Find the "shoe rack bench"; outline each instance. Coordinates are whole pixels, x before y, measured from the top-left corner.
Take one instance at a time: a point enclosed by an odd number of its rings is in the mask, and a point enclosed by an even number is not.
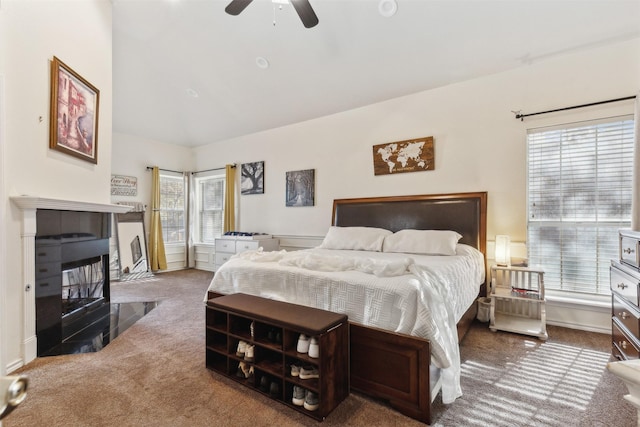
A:
[[[239,293],[209,299],[206,308],[206,367],[313,418],[321,421],[348,396],[350,388],[349,379],[349,341],[347,316],[314,308]],[[292,403],[294,385],[317,394],[319,403],[318,410],[310,410]],[[300,334],[318,338],[320,356],[316,358],[297,352],[297,344]],[[317,379],[302,379],[291,375],[291,364],[316,368],[319,374]],[[254,357],[252,363],[236,355],[240,340],[254,346]],[[239,367],[242,362],[253,370],[251,376],[240,375]],[[253,337],[251,332],[253,322]]]

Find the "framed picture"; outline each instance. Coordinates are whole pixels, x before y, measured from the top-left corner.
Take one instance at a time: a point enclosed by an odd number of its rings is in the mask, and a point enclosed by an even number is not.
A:
[[[111,195],[124,196],[137,196],[137,177],[129,176],[115,175],[111,175]]]
[[[374,175],[386,175],[400,173],[424,171],[435,169],[434,143],[433,137],[429,137],[386,143],[373,146],[373,153]]]
[[[258,194],[264,194],[264,161],[259,162],[245,163],[241,165],[241,195]]]
[[[315,169],[310,169],[308,170],[294,171],[286,172],[286,207],[303,206],[314,206],[315,178]]]
[[[60,60],[54,56],[51,66],[50,148],[93,163],[97,165],[97,143],[99,100],[99,90],[92,85]]]

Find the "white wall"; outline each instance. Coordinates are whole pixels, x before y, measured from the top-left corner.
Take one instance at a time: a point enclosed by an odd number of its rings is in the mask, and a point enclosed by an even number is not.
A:
[[[136,177],[138,186],[137,191],[137,196],[111,196],[111,203],[126,202],[141,202],[149,206],[151,198],[151,171],[147,171],[145,167],[152,166],[178,171],[191,171],[193,166],[192,149],[187,147],[159,142],[131,135],[114,132],[112,147],[112,174]],[[147,228],[149,219],[146,214],[145,219]]]
[[[111,196],[111,203],[126,202],[140,202],[148,206],[145,215],[145,228],[147,243],[150,223],[150,208],[152,173],[145,168],[149,166],[154,166],[175,171],[193,171],[193,153],[191,148],[172,144],[167,144],[131,135],[114,132],[112,148],[112,173],[116,175],[132,176],[137,178],[137,196]],[[184,245],[167,245],[165,247],[167,259],[167,271],[185,268],[186,250]]]
[[[4,76],[5,90],[4,169],[4,190],[2,208],[6,213],[3,231],[6,239],[6,269],[0,277],[0,287],[5,293],[6,303],[0,309],[1,345],[2,359],[11,371],[22,364],[21,348],[23,295],[21,269],[21,214],[19,209],[9,201],[9,197],[26,194],[34,196],[102,203],[110,203],[111,146],[112,132],[112,78],[111,3],[103,0],[79,1],[34,1],[2,0],[0,11],[0,75]],[[98,134],[98,161],[97,165],[49,149],[49,118],[50,64],[55,55],[100,90]]]
[[[195,149],[196,169],[232,164],[265,160],[265,194],[239,197],[239,228],[282,235],[324,235],[330,224],[332,200],[336,198],[478,191],[488,191],[488,237],[491,241],[495,234],[509,234],[513,241],[524,241],[526,236],[526,129],[540,125],[581,120],[592,115],[609,115],[633,112],[633,101],[527,119],[523,122],[515,119],[511,109],[532,112],[632,95],[638,92],[640,69],[640,38],[630,41],[551,58],[510,71],[408,96],[326,117],[205,146]],[[372,145],[432,135],[435,140],[435,171],[379,176],[373,174]],[[316,207],[285,207],[285,171],[316,169]]]

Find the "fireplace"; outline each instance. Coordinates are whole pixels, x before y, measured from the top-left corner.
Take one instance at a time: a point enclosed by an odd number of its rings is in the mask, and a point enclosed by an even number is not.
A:
[[[59,348],[70,337],[109,314],[109,242],[111,222],[109,213],[38,209],[36,213],[35,264],[36,275],[35,288],[37,355],[60,354]]]
[[[19,208],[21,213],[22,269],[23,309],[22,330],[21,341],[23,359],[19,363],[26,364],[37,358],[39,337],[36,333],[36,302],[35,291],[36,285],[46,273],[40,271],[36,272],[35,264],[36,256],[37,212],[43,210],[102,213],[111,214],[128,212],[132,207],[119,205],[63,199],[59,199],[25,195],[9,197],[13,204]],[[51,293],[57,287],[62,287],[62,283],[50,283]],[[55,260],[61,261],[62,254],[54,252]],[[61,316],[61,306],[59,305],[57,310],[58,316]],[[46,239],[38,239],[40,247]],[[146,312],[146,308],[135,308],[139,311]],[[61,305],[61,296],[57,300]],[[62,245],[62,235],[59,241]],[[62,271],[62,266],[60,262],[60,271]]]
[[[105,282],[104,267],[102,257],[93,258],[80,260],[79,265],[75,266],[68,264],[62,267],[62,314],[63,318],[74,314],[89,308],[100,303],[105,302],[104,296]]]

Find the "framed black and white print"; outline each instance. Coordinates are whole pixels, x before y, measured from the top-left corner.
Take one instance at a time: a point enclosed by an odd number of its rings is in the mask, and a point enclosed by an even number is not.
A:
[[[260,162],[244,163],[241,166],[241,195],[258,194],[264,194],[264,161],[258,161]]]
[[[308,169],[310,170],[291,171],[286,173],[286,207],[303,206],[314,206],[315,180],[315,169]]]

